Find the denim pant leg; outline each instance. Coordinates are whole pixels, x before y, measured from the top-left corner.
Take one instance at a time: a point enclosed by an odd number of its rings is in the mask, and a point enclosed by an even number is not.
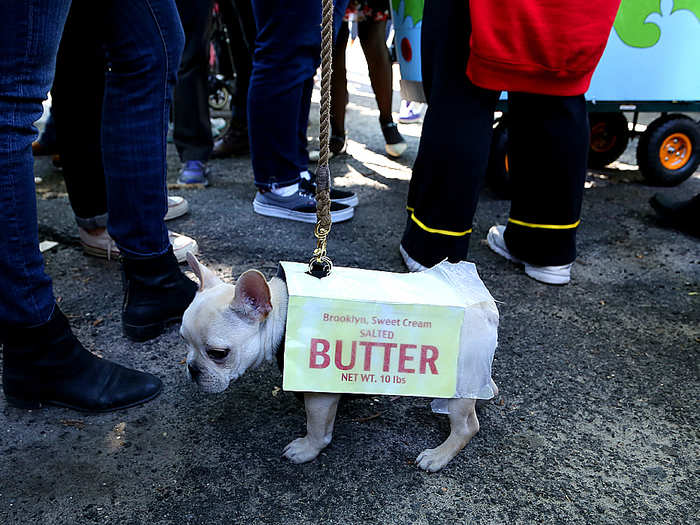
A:
[[[45,273],[38,243],[36,202],[31,144],[38,134],[33,124],[42,115],[42,103],[51,87],[60,37],[70,4],[70,0],[25,0],[0,2],[0,19],[4,23],[0,34],[0,46],[2,57],[0,61],[0,334],[7,325],[30,326],[45,323],[51,316],[55,303],[50,279]]]
[[[167,124],[178,67],[184,44],[184,35],[174,0],[126,0],[109,2],[103,23],[108,64],[106,73],[102,131],[103,161],[106,176],[109,218],[108,231],[126,257],[153,257],[165,253],[169,247],[168,232],[163,219],[167,211],[166,162],[166,142]]]
[[[301,114],[306,106],[304,99],[306,83],[313,77],[320,52],[320,3],[313,0],[300,0],[296,2],[287,2],[280,0],[252,0],[257,30],[253,67],[248,96],[248,120],[252,162],[256,185],[261,188],[293,184],[299,180],[299,173],[307,166],[300,163],[300,129],[309,117]]]

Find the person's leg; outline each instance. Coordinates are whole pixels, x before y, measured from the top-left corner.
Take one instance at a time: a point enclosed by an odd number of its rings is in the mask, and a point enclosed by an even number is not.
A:
[[[194,296],[197,286],[180,272],[164,221],[167,208],[166,169],[166,132],[171,99],[184,38],[174,0],[130,0],[126,2],[110,2],[104,24],[109,69],[106,77],[102,132],[103,160],[108,187],[109,233],[116,242],[122,255],[126,290],[121,322],[126,336],[134,340],[143,341],[161,334],[167,323],[178,320]]]
[[[93,22],[102,16],[103,4],[94,4],[86,0],[73,0],[57,57],[56,73],[52,90],[52,111],[56,116],[60,153],[63,160],[63,173],[69,198],[78,226],[78,231],[85,253],[100,257],[118,257],[120,252],[106,230],[108,218],[106,188],[101,145],[102,109],[104,94],[105,56],[102,33],[103,28]],[[188,204],[182,197],[169,197],[167,219],[177,217],[187,212]],[[187,244],[183,236],[177,236],[178,242],[184,250]],[[176,253],[184,260],[185,254]]]
[[[478,198],[485,176],[491,137],[494,111],[499,93],[481,89],[473,85],[466,76],[466,65],[469,53],[469,36],[471,29],[467,4],[458,0],[448,2],[426,2],[421,38],[423,81],[428,103],[418,154],[413,169],[407,204],[409,215],[401,246],[413,260],[425,267],[430,267],[446,258],[453,262],[466,259],[473,220]]]
[[[232,29],[232,54],[236,72],[236,91],[232,106],[232,118],[247,127],[247,98],[253,64],[253,58],[256,30],[252,7],[251,0],[232,0],[235,9],[236,15]]]
[[[557,266],[572,263],[576,256],[576,233],[579,224],[589,145],[589,130],[584,96],[562,97],[516,93],[509,93],[509,169],[513,195],[509,219],[504,235],[505,244],[512,255],[524,262],[539,266]],[[547,162],[542,162],[541,151],[544,143],[547,150]]]
[[[208,0],[175,0],[185,35],[185,44],[179,68],[178,79],[174,91],[174,133],[173,138],[182,161],[194,160],[207,161],[213,144],[209,116],[207,78],[208,72],[209,44],[207,37],[207,30],[212,3]]]
[[[218,158],[246,154],[250,151],[248,136],[247,111],[247,100],[252,68],[252,60],[255,37],[255,23],[250,0],[232,0],[218,3],[223,20],[227,27],[230,41],[230,52],[235,71],[235,87],[231,104],[231,120],[228,128],[222,137],[216,140],[212,153],[212,158]]]
[[[51,85],[60,36],[70,5],[70,0],[28,0],[24,2],[0,2],[0,18],[6,26],[0,34],[0,48],[4,52],[0,64],[0,227],[4,233],[0,237],[0,342],[3,346],[2,383],[7,403],[18,407],[36,409],[48,403],[88,411],[109,411],[145,402],[159,394],[162,383],[154,376],[130,370],[95,356],[83,348],[72,333],[67,320],[55,304],[50,280],[43,270],[43,261],[38,246],[36,204],[31,143],[37,134],[33,124],[42,113],[42,103]]]
[[[184,39],[177,11],[173,0],[130,0],[126,2],[110,2],[105,10],[104,35],[107,52],[108,70],[106,75],[102,133],[103,159],[108,191],[109,231],[124,255],[135,258],[157,256],[167,253],[169,245],[168,234],[163,218],[167,210],[166,165],[166,141],[167,123],[180,55],[183,48]]]
[[[344,21],[349,0],[336,0],[333,5],[333,64],[331,78],[331,135],[329,139],[330,155],[344,153],[346,146],[346,136],[344,128],[345,110],[348,98],[346,83],[345,58],[345,51],[349,34],[347,25]],[[320,151],[307,152],[307,133],[309,112],[311,105],[311,95],[313,91],[313,76],[304,86],[303,106],[299,116],[298,134],[299,138],[299,162],[303,166],[302,177],[308,182],[310,175],[307,169],[309,160],[318,161]],[[357,197],[351,192],[344,192],[347,196],[336,201],[341,202],[353,202],[357,205]],[[315,192],[315,186],[311,188],[307,186],[308,190]],[[320,63],[317,56],[317,65]]]
[[[73,0],[57,56],[56,71],[52,91],[52,111],[54,115],[59,151],[62,160],[64,177],[71,206],[79,226],[90,231],[107,226],[107,197],[100,139],[102,122],[102,107],[104,92],[105,58],[100,34],[103,28],[94,23],[102,4],[94,4],[87,0]]]
[[[349,35],[348,23],[343,23],[340,27],[337,38],[334,43],[333,60],[333,67],[331,79],[331,132],[332,136],[344,138],[345,132],[345,114],[348,101],[346,66],[346,51]]]
[[[309,94],[308,81],[313,77],[319,54],[320,38],[320,4],[310,0],[288,3],[277,0],[252,0],[257,30],[256,45],[248,98],[248,114],[252,161],[256,185],[263,190],[298,183],[300,172],[306,169],[306,163],[302,163],[300,152],[300,129],[306,130],[302,123],[308,121],[308,110],[304,118],[305,93]]]
[[[390,54],[385,42],[386,28],[386,20],[366,19],[358,23],[358,35],[367,64],[371,84],[380,114],[379,116],[380,124],[385,124],[393,121],[392,114],[392,72]]]
[[[43,113],[42,103],[52,84],[56,55],[62,30],[70,5],[70,0],[29,0],[25,2],[0,2],[0,16],[4,27],[0,34],[0,47],[3,57],[0,61],[0,232],[0,280],[0,325],[3,333],[7,326],[31,326],[45,323],[51,316],[55,304],[50,277],[45,273],[38,239],[36,201],[31,145],[37,134],[33,124]]]
[[[386,143],[385,150],[391,157],[399,157],[405,152],[407,145],[392,118],[392,64],[389,50],[386,45],[386,18],[388,11],[384,12],[379,8],[375,7],[372,16],[358,23],[358,34],[367,63],[371,83],[379,111],[379,122]],[[383,2],[373,2],[380,6]]]
[[[310,77],[303,84],[300,108],[298,115],[297,136],[298,165],[300,169],[300,173],[308,170],[309,155],[307,147],[308,143],[307,137],[308,131],[308,123],[311,105],[311,101],[314,85],[314,78]]]
[[[333,67],[331,77],[331,135],[329,142],[331,154],[342,153],[345,149],[345,135],[342,129],[339,135],[335,134],[333,128],[333,100],[334,96],[333,74],[338,66],[335,62],[335,54],[340,43],[342,24],[348,2],[348,0],[337,0],[333,6]],[[307,147],[308,122],[311,105],[311,100],[314,84],[313,76],[305,82],[297,131],[299,139],[298,145],[299,163],[302,168],[302,178],[308,179],[310,175],[308,171],[309,154]],[[338,202],[357,202],[357,197],[351,192],[344,192],[346,198],[332,199]],[[315,61],[315,69],[320,65],[320,56],[316,56]],[[344,120],[345,106],[347,102],[347,91],[345,91],[345,102],[342,115]],[[343,75],[345,75],[344,64],[345,57],[343,53]],[[332,190],[336,197],[340,196],[338,191]],[[307,189],[312,189],[315,195],[315,186],[309,188],[307,184]],[[346,86],[345,80],[342,86]]]
[[[314,72],[320,56],[320,4],[309,0],[289,4],[280,0],[253,0],[253,7],[257,29],[256,46],[248,102],[249,132],[255,183],[258,188],[253,204],[254,212],[264,215],[306,222],[316,222],[316,201],[311,193],[300,189],[301,173],[307,170],[306,136]],[[353,218],[354,210],[350,205],[331,201],[331,217],[335,223]]]

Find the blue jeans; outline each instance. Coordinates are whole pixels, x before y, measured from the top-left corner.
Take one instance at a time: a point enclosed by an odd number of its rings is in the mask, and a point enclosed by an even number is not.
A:
[[[103,156],[110,212],[108,229],[125,256],[150,257],[165,253],[170,245],[163,218],[167,210],[166,165],[165,159],[167,122],[177,68],[184,43],[182,29],[173,0],[124,0],[94,3],[96,14],[94,22],[103,28],[104,44],[108,57],[102,127]],[[42,103],[52,84],[56,54],[71,0],[24,0],[20,2],[3,0],[0,5],[2,59],[0,63],[0,326],[15,325],[31,326],[46,322],[52,314],[54,299],[50,279],[46,274],[38,247],[37,220],[31,142],[37,137],[34,123],[42,113]]]
[[[301,0],[290,2],[279,0],[252,0],[257,33],[248,97],[248,122],[252,162],[256,186],[265,189],[293,184],[299,181],[299,174],[308,167],[307,138],[307,128],[314,74],[320,61],[321,25],[321,3],[317,0]],[[336,0],[335,5],[334,29],[337,34],[348,0]]]

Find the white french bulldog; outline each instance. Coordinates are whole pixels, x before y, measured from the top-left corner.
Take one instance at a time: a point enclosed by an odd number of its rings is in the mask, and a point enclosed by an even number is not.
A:
[[[201,283],[194,299],[184,314],[180,332],[187,345],[187,375],[203,392],[216,393],[224,391],[231,381],[238,379],[247,369],[258,366],[265,360],[272,360],[284,337],[286,322],[288,299],[287,287],[283,280],[276,277],[267,282],[263,274],[256,270],[248,270],[242,274],[235,285],[225,283],[200,262],[189,252],[186,259]],[[331,441],[340,394],[326,393],[304,393],[307,422],[307,435],[294,440],[284,448],[283,455],[296,464],[313,460]],[[416,459],[417,466],[427,471],[435,472],[443,468],[470,440],[480,430],[475,408],[475,399],[463,399],[448,400],[449,416],[451,431],[447,439],[438,447],[423,451]],[[491,385],[497,396],[498,389],[492,380]]]

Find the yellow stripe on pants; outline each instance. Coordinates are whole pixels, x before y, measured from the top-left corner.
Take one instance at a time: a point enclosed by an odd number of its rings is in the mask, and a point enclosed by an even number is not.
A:
[[[563,225],[540,224],[532,223],[521,221],[515,219],[509,218],[508,221],[514,224],[522,226],[531,228],[552,229],[557,230],[572,229],[577,227],[581,223],[580,219],[573,224]]]
[[[424,224],[416,217],[413,211],[411,214],[411,219],[422,229],[430,233],[434,233],[451,236],[460,237],[472,233],[472,228],[462,232],[458,232],[446,230],[437,229],[428,227]]]

